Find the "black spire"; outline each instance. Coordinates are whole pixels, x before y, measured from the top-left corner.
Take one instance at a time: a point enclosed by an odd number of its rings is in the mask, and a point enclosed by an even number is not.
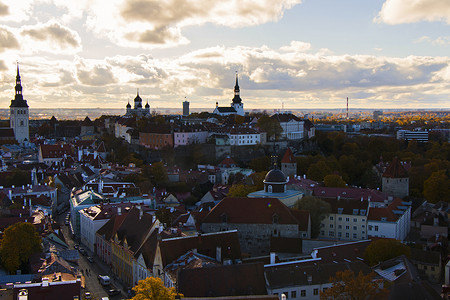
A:
[[[238,75],[236,71],[236,83],[234,89],[234,98],[232,100],[233,103],[241,103],[242,101],[242,99],[240,97],[240,89],[238,83]]]
[[[14,100],[11,100],[11,104],[10,107],[28,107],[27,101],[23,99],[22,90],[21,79],[19,69],[19,64],[17,61],[17,73],[16,77],[15,94]]]

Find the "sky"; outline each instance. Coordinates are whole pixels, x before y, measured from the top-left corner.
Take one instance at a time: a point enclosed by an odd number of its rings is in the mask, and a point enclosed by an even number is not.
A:
[[[24,96],[31,108],[124,108],[128,102],[132,103],[138,89],[141,97],[152,109],[181,107],[186,99],[192,108],[214,109],[216,101],[221,106],[230,106],[237,72],[245,109],[310,109],[345,108],[347,96],[350,108],[398,109],[450,109],[450,1],[434,0],[191,0],[0,0],[0,108],[8,108],[13,97],[17,62],[20,68]]]

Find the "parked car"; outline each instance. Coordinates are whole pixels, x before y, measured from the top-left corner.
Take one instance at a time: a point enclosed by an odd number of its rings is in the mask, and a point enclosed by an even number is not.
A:
[[[87,257],[87,259],[90,263],[94,263],[94,261],[93,257]]]
[[[113,296],[121,294],[121,291],[117,289],[111,289],[107,291],[107,293],[109,296]]]
[[[85,292],[85,299],[91,299],[92,297],[90,292]]]
[[[74,249],[78,249],[79,247],[79,245],[78,244],[74,244]]]
[[[87,256],[88,253],[87,252],[84,248],[79,248],[79,251],[82,255]]]

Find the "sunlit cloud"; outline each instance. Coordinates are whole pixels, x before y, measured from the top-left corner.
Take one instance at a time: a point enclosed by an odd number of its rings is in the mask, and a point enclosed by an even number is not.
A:
[[[443,21],[450,25],[450,1],[434,0],[386,0],[382,7],[382,8],[375,20],[377,22],[381,22],[389,24],[400,24],[417,22],[422,21]]]

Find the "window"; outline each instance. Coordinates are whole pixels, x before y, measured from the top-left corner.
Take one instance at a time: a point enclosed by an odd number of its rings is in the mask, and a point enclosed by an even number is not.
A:
[[[353,218],[353,222],[357,222],[357,218]]]
[[[333,224],[330,224],[329,227],[332,228],[333,228]]]
[[[357,226],[353,226],[353,230],[357,230]]]
[[[335,217],[331,216],[330,215],[329,220],[333,220],[334,218]]]
[[[346,238],[349,238],[349,233],[347,231],[346,235]]]
[[[369,231],[373,230],[373,226],[371,225],[368,226]]]
[[[356,239],[357,238],[357,234],[355,233],[353,233],[353,238]]]
[[[349,222],[350,221],[349,218],[346,218],[346,222]]]
[[[342,225],[338,225],[338,229],[342,229]]]
[[[365,228],[365,225],[362,225],[362,228]]]
[[[375,226],[375,231],[378,231],[378,226]]]
[[[334,232],[333,231],[329,231],[329,236],[332,237],[334,236]]]
[[[306,290],[301,290],[301,297],[306,297]]]
[[[338,237],[341,238],[342,236],[342,232],[338,232]]]
[[[287,300],[289,297],[289,293],[287,292],[283,292],[283,293],[286,297]]]
[[[357,209],[353,209],[353,215],[357,215],[359,210]]]
[[[296,298],[296,291],[291,291],[291,298]]]
[[[325,234],[324,231],[321,231],[321,235],[324,235]]]
[[[278,224],[279,222],[279,216],[276,214],[275,213],[272,217],[273,224]]]
[[[346,229],[349,230],[349,226],[347,224]]]
[[[315,288],[313,291],[313,295],[318,295],[318,288]]]
[[[338,220],[341,221],[342,221],[342,217],[339,217]]]

